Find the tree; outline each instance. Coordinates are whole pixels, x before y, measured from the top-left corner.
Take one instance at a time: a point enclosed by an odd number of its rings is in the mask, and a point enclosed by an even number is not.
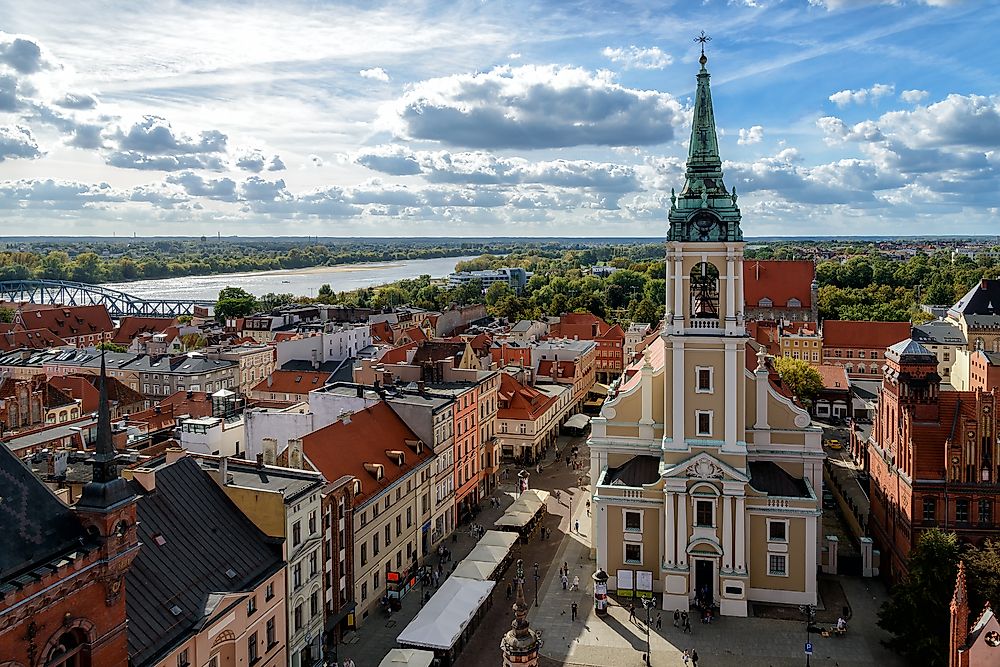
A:
[[[127,352],[128,348],[123,345],[113,343],[109,341],[99,343],[94,347],[99,350],[103,350],[113,352]]]
[[[986,539],[981,547],[970,546],[964,555],[966,570],[970,608],[973,614],[978,614],[987,601],[995,608],[1000,604],[1000,539]]]
[[[635,304],[634,308],[631,314],[631,318],[633,322],[645,323],[655,328],[659,320],[658,310],[656,305],[652,300],[645,298]]]
[[[230,317],[244,317],[252,314],[258,310],[259,306],[257,298],[240,287],[226,287],[220,291],[218,300],[215,306],[215,315],[220,322]]]
[[[15,310],[11,308],[7,307],[0,307],[0,322],[8,323],[12,322],[15,314]]]
[[[318,289],[317,300],[322,303],[333,303],[335,299],[335,296],[330,284],[324,284]]]
[[[259,309],[269,312],[277,308],[295,301],[295,296],[290,293],[283,293],[277,294],[268,292],[259,299]]]
[[[919,664],[931,667],[943,667],[948,664],[949,628],[949,605],[954,589],[960,550],[956,535],[933,528],[922,533],[909,556],[907,577],[892,589],[889,600],[880,608],[878,625],[894,636],[885,644],[906,658],[909,664]]]
[[[496,282],[489,287],[486,291],[485,298],[485,302],[488,308],[493,308],[501,300],[509,296],[513,296],[514,292],[506,282]]]
[[[810,407],[818,394],[823,388],[822,378],[816,369],[803,360],[789,357],[780,357],[776,360],[775,365],[782,382],[799,398],[806,407]]]

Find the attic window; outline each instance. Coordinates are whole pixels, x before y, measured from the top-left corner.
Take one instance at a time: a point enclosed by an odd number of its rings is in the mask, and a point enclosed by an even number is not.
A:
[[[173,605],[170,609],[170,611],[174,616],[178,616],[182,613],[182,609],[178,606],[177,605]]]
[[[156,544],[161,547],[165,545],[167,541],[165,537],[161,534],[158,533],[153,535],[153,539]]]
[[[234,579],[237,575],[237,573],[234,569],[230,568],[226,570],[226,576],[230,579]]]
[[[758,307],[768,308],[772,307],[773,303],[771,299],[765,297],[758,302]]]
[[[802,306],[801,301],[795,298],[791,298],[793,299],[789,299],[787,303],[787,307],[789,307],[798,308]]]

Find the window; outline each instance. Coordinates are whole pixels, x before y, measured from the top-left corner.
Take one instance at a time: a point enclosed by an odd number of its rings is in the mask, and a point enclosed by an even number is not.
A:
[[[936,519],[936,513],[937,505],[936,498],[926,497],[923,500],[923,522],[934,522]]]
[[[950,361],[950,352],[946,351],[944,352],[943,353],[943,360],[946,362]]]
[[[862,359],[863,359],[866,357],[866,353],[864,350],[860,350],[858,354],[858,357]]]
[[[252,615],[257,611],[256,597],[255,595],[251,595],[247,603],[247,617]]]
[[[273,583],[268,583],[265,590],[265,600],[268,601],[274,598],[274,587]]]
[[[771,576],[787,576],[786,565],[786,556],[784,555],[768,554],[768,574]]]
[[[301,534],[301,524],[298,520],[293,525],[293,547],[297,546],[301,543],[302,539]]]
[[[250,664],[256,663],[259,659],[258,648],[258,640],[257,633],[252,633],[247,640],[247,650],[248,660]]]
[[[377,591],[380,587],[380,573],[377,569],[373,574],[373,591]]]
[[[302,583],[302,567],[301,563],[296,563],[293,569],[293,585],[295,589],[301,587]]]
[[[299,603],[294,609],[293,618],[293,626],[295,631],[301,630],[303,623],[303,604]]]
[[[625,563],[642,564],[642,544],[625,543]]]
[[[696,503],[696,526],[707,527],[713,527],[713,504],[711,501],[703,500],[698,500]]]
[[[412,507],[407,507],[407,528],[410,528],[412,525]]]
[[[361,586],[361,600],[363,601],[367,599],[368,594],[368,590],[367,583],[362,583]]]
[[[768,540],[774,542],[787,542],[787,522],[780,520],[768,520]]]
[[[309,534],[312,535],[316,533],[317,527],[317,516],[316,511],[312,511],[309,515],[308,522],[308,526]]]
[[[713,393],[713,369],[708,367],[696,367],[697,384],[696,391],[698,393]]]
[[[391,543],[391,529],[389,525],[384,526],[385,544],[388,547]]]
[[[309,569],[310,577],[315,575],[318,569],[318,560],[317,553],[318,553],[315,549],[309,556]]]
[[[958,499],[956,502],[956,521],[962,523],[967,523],[969,520],[969,499]]]
[[[986,499],[980,499],[978,502],[978,521],[981,526],[989,526],[992,522],[992,504],[990,500]]]
[[[317,616],[319,612],[318,592],[314,591],[311,595],[310,600],[310,613],[311,617]]]
[[[361,564],[362,566],[366,565],[367,561],[367,545],[362,543],[361,548]]]
[[[637,511],[625,511],[624,514],[625,531],[634,532],[641,532],[642,528],[642,513]]]
[[[377,533],[373,535],[372,543],[373,549],[373,556],[378,556],[379,552],[379,536]]]
[[[276,636],[276,625],[275,618],[273,617],[266,622],[266,633],[267,649],[270,650],[277,643]]]
[[[402,529],[401,523],[402,517],[401,515],[397,515],[395,519],[396,527],[396,534],[397,538],[401,533]]]
[[[189,667],[190,663],[189,654],[189,649],[184,649],[177,655],[177,667]]]
[[[697,435],[702,436],[712,436],[712,411],[696,411]]]
[[[362,528],[366,526],[367,522],[367,513],[368,512],[364,511],[361,514],[360,525]]]

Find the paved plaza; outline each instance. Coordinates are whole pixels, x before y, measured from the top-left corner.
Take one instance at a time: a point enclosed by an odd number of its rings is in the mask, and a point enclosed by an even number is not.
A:
[[[536,532],[529,543],[515,545],[514,556],[526,561],[526,597],[534,604],[533,563],[539,562],[538,605],[529,611],[530,626],[542,633],[541,666],[609,666],[642,665],[647,639],[644,608],[638,603],[635,620],[630,620],[628,609],[618,600],[613,600],[608,617],[598,618],[592,606],[594,562],[590,558],[590,521],[585,501],[590,491],[577,485],[578,471],[566,466],[564,460],[553,461],[551,452],[540,475],[531,470],[531,487],[561,492],[561,499],[550,498],[544,526],[552,532],[552,538],[542,541]],[[706,626],[693,617],[692,634],[684,634],[672,625],[672,612],[653,610],[650,636],[651,664],[658,667],[683,667],[682,650],[694,648],[699,653],[699,666],[781,667],[805,665],[806,626],[803,621],[768,618],[720,618]],[[852,611],[849,636],[842,638],[811,636],[814,651],[809,664],[816,667],[894,667],[904,662],[879,644],[884,635],[876,626],[876,614],[887,592],[879,582],[846,577],[836,577]],[[361,630],[348,636],[340,647],[338,658],[352,657],[359,667],[374,667],[395,643],[396,637],[420,609],[420,595],[411,593],[403,601],[403,608],[388,619],[383,615],[370,616]],[[506,585],[513,573],[510,568],[494,590],[492,604],[472,638],[456,659],[455,667],[487,667],[500,664],[499,639],[510,628],[512,600],[506,600]],[[501,499],[501,508],[495,509],[486,502],[476,521],[489,528],[515,498],[512,484],[503,484],[494,494]],[[465,523],[455,542],[446,541],[457,563],[475,546]],[[558,571],[564,562],[570,567],[570,580],[579,575],[580,591],[563,590]],[[584,439],[559,438],[562,451],[569,445],[580,446],[580,461],[590,461]],[[821,619],[835,617],[834,610],[819,614],[819,626],[831,625]],[[580,617],[574,622],[571,617],[571,604],[576,601]],[[661,629],[656,629],[656,613],[661,614]],[[580,532],[574,530],[579,520]]]

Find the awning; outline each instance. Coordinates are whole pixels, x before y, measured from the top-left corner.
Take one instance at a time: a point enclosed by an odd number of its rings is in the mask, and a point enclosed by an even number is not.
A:
[[[449,577],[401,633],[396,637],[399,644],[445,651],[450,650],[475,616],[497,583],[492,581],[479,581],[465,578]]]
[[[595,382],[590,389],[589,392],[596,395],[603,396],[607,396],[609,392],[609,386],[604,384]]]
[[[511,512],[509,511],[495,521],[495,525],[500,526],[507,526],[516,528],[520,528],[528,524],[534,517],[536,513],[530,512]]]
[[[505,547],[509,550],[517,541],[517,536],[507,532],[492,530],[487,530],[482,537],[476,544],[481,545],[499,547]]]
[[[463,560],[450,575],[453,577],[459,577],[483,581],[490,580],[491,576],[496,569],[498,565],[488,562]]]
[[[379,664],[379,667],[430,667],[434,660],[435,654],[431,651],[427,651],[415,649],[404,649],[394,648],[385,656]]]
[[[477,545],[469,553],[462,562],[479,562],[491,564],[495,567],[499,565],[509,554],[509,548],[505,547],[497,547],[482,545]]]
[[[333,629],[349,614],[355,610],[356,606],[355,602],[351,601],[344,604],[336,614],[331,615],[326,618],[324,626],[326,631],[329,631]]]
[[[565,427],[580,429],[585,429],[590,422],[590,417],[581,413],[571,416],[564,424]]]

